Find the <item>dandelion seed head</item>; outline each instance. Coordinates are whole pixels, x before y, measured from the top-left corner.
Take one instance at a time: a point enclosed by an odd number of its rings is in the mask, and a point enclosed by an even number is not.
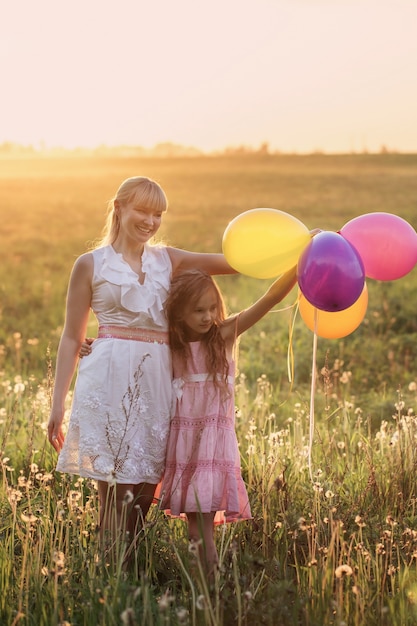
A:
[[[164,593],[159,599],[158,602],[158,606],[160,611],[167,611],[172,603],[175,601],[175,596],[172,595],[169,589],[167,589]]]
[[[352,568],[348,565],[347,564],[343,564],[343,565],[338,566],[335,571],[335,577],[339,579],[343,577],[344,576],[350,576],[354,573],[353,572]]]
[[[206,600],[204,595],[199,595],[196,600],[196,608],[199,610],[205,610],[206,606]]]
[[[129,607],[122,612],[120,616],[123,626],[133,626],[135,623],[135,615],[133,609]]]
[[[16,382],[13,389],[14,394],[20,396],[25,390],[25,384],[22,382]]]
[[[116,473],[113,471],[108,474],[108,475],[106,479],[110,487],[111,486],[115,486],[117,481],[116,480]]]
[[[123,500],[123,504],[126,505],[131,503],[132,501],[133,503],[134,496],[133,492],[131,490],[127,490],[124,495]]]
[[[188,550],[190,554],[197,555],[199,550],[199,546],[203,545],[202,544],[202,540],[201,539],[197,541],[195,541],[193,540],[189,542]]]
[[[188,616],[189,614],[187,609],[183,607],[179,607],[176,609],[176,613],[179,624],[186,624],[188,621]]]
[[[352,376],[352,372],[350,371],[344,371],[340,377],[340,383],[345,384],[349,383],[350,381]]]
[[[22,521],[28,524],[33,524],[37,522],[39,518],[32,514],[33,513],[27,513],[29,514],[22,513],[21,516]]]

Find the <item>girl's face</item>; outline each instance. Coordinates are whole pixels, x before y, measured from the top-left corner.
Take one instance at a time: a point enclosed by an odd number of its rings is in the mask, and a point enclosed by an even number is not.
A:
[[[216,292],[213,287],[208,287],[202,294],[196,302],[185,307],[184,314],[182,320],[186,327],[187,331],[187,339],[190,341],[196,341],[209,331],[215,322],[218,316],[218,300]]]
[[[134,201],[121,205],[115,202],[115,210],[119,212],[120,224],[120,233],[132,239],[139,244],[143,244],[150,240],[157,232],[161,224],[163,211],[140,206]]]

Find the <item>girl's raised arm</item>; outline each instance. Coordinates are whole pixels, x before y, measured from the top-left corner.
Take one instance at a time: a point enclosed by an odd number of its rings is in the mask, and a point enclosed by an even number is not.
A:
[[[282,275],[269,287],[265,294],[249,307],[241,312],[238,316],[236,328],[236,334],[240,335],[255,324],[290,292],[296,283],[296,265],[293,268]],[[226,340],[233,340],[234,328],[234,324],[228,324],[226,320],[224,328],[224,336]]]

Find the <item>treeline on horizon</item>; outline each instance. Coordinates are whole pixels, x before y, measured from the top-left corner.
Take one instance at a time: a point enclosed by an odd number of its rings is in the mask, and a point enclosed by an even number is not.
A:
[[[32,144],[22,144],[4,140],[0,145],[0,158],[50,156],[85,156],[99,157],[108,156],[169,158],[182,157],[229,156],[260,155],[258,156],[294,154],[336,154],[320,149],[316,149],[308,153],[294,151],[287,152],[271,148],[269,142],[263,142],[257,147],[245,145],[233,146],[228,146],[221,150],[209,151],[204,151],[198,148],[169,142],[158,143],[153,148],[146,148],[141,146],[123,144],[114,146],[103,144],[93,147],[80,147],[69,148],[58,146],[48,146],[42,141],[37,147]],[[341,154],[407,154],[382,144],[378,152],[372,152],[365,148],[361,150],[351,150]]]

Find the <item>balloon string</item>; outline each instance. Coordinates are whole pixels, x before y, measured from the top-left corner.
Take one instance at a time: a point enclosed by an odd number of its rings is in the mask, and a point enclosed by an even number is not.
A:
[[[296,301],[292,304],[279,309],[274,309],[268,312],[271,313],[275,313],[284,312],[289,310],[293,311],[289,321],[289,337],[287,353],[287,371],[288,379],[291,384],[290,389],[290,393],[292,389],[292,385],[294,377],[294,365],[293,342],[293,337],[295,322],[299,307],[299,297],[297,297]]]
[[[289,337],[287,353],[287,371],[288,379],[291,384],[290,392],[292,388],[294,377],[294,361],[293,342],[293,338],[295,323],[299,308],[299,296],[290,308],[292,309],[292,314],[289,320]]]
[[[316,308],[314,308],[314,329],[313,346],[312,369],[311,389],[310,400],[310,409],[309,432],[308,459],[308,464],[310,479],[314,483],[312,469],[312,454],[314,431],[314,399],[315,395],[316,373],[317,345],[317,334],[318,312]]]

